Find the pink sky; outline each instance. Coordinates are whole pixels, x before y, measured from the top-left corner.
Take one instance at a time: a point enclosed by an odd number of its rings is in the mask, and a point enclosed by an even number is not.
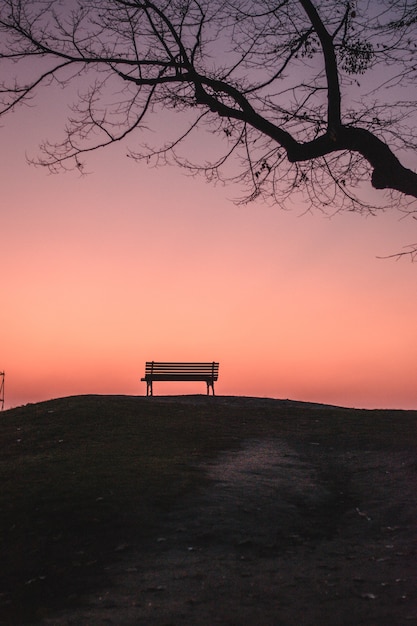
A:
[[[318,214],[300,216],[303,209],[295,203],[292,213],[258,203],[243,207],[232,204],[240,189],[210,186],[173,168],[149,169],[126,158],[123,145],[92,155],[88,162],[89,177],[76,173],[54,176],[26,164],[25,152],[35,156],[39,140],[56,137],[63,113],[40,101],[38,108],[21,110],[5,119],[1,134],[2,207],[0,232],[2,252],[0,330],[0,370],[6,373],[5,408],[72,394],[145,394],[145,384],[140,382],[146,360],[219,360],[221,373],[215,391],[220,395],[247,395],[315,401],[355,407],[417,408],[417,334],[414,329],[417,306],[417,266],[409,262],[377,259],[416,241],[415,221],[387,214],[371,219],[348,213],[327,219]],[[155,384],[155,393],[205,393],[204,383]]]

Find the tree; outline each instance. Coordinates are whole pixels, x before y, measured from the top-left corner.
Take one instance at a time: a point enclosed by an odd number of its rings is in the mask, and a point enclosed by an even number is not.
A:
[[[416,212],[417,175],[407,164],[414,163],[417,140],[414,129],[417,28],[417,4],[415,0],[256,0],[71,0],[0,0],[0,37],[1,115],[34,98],[40,86],[80,84],[82,90],[72,107],[63,141],[43,144],[37,162],[55,171],[75,166],[82,170],[84,154],[134,136],[141,148],[129,151],[131,157],[157,163],[172,161],[195,173],[202,172],[210,179],[235,180],[246,186],[245,201],[260,196],[281,204],[297,190],[302,191],[309,206],[334,211],[345,209],[372,212],[392,205],[410,213]],[[179,134],[158,146],[149,145],[147,129],[164,109],[183,115]],[[218,138],[219,155],[208,154],[200,165],[186,156],[190,135],[208,130]],[[381,191],[379,204],[368,201],[370,185]]]

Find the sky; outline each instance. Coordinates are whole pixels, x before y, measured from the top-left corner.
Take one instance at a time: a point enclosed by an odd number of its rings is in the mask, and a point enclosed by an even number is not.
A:
[[[173,167],[153,169],[126,158],[126,146],[118,145],[89,156],[86,177],[77,172],[55,175],[27,164],[26,155],[36,156],[39,141],[53,137],[63,118],[62,103],[45,94],[36,107],[22,109],[4,119],[0,129],[2,186],[0,220],[1,253],[0,370],[5,372],[5,408],[65,396],[81,394],[146,395],[146,384],[140,381],[147,360],[220,361],[219,379],[215,387],[217,395],[241,395],[300,400],[361,408],[417,409],[417,335],[414,324],[417,307],[417,265],[405,258],[399,261],[379,258],[399,251],[417,240],[415,221],[387,213],[371,219],[350,213],[327,218],[319,214],[304,214],[301,205],[288,212],[258,202],[238,207],[233,201],[239,194],[239,188],[210,185]],[[205,383],[155,383],[154,394],[206,393]]]

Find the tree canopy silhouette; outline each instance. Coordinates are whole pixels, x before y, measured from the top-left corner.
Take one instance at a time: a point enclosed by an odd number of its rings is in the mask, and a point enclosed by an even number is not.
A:
[[[343,210],[369,211],[393,205],[407,212],[416,211],[417,175],[411,168],[415,162],[417,2],[408,0],[322,0],[318,3],[307,0],[71,0],[0,0],[0,111],[2,115],[35,97],[39,88],[77,84],[78,96],[71,106],[63,140],[43,143],[37,162],[54,171],[83,166],[83,154],[129,138],[129,156],[155,163],[174,162],[211,179],[240,181],[247,200],[262,196],[281,204],[298,189],[310,205],[331,211]],[[166,135],[157,146],[149,143],[149,128],[158,128],[158,116],[164,108],[181,116],[177,136]],[[190,137],[201,132],[210,132],[210,148],[199,163],[192,160]],[[380,204],[369,201],[371,186],[383,192]],[[217,153],[213,148],[212,135],[217,136]]]

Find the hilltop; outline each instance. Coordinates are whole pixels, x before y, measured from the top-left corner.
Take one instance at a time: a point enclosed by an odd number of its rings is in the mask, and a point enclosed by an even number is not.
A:
[[[57,399],[8,410],[1,413],[0,504],[1,557],[0,624],[21,624],[210,625],[214,624],[313,625],[317,624],[399,626],[417,622],[416,576],[417,520],[416,482],[417,472],[416,441],[417,412],[357,410],[284,400],[200,396],[140,397],[91,395]]]

